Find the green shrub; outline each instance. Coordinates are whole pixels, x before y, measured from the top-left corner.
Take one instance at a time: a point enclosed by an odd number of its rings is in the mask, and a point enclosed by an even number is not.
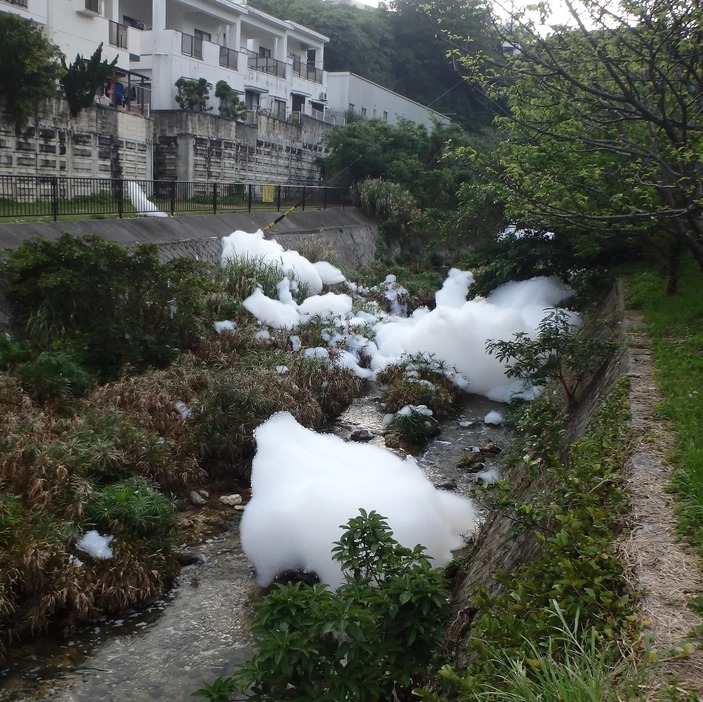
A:
[[[399,410],[392,418],[387,427],[400,436],[404,441],[421,446],[427,443],[429,439],[439,434],[440,430],[438,422],[432,415],[432,411],[424,405],[407,405]]]
[[[24,390],[38,402],[55,401],[65,403],[74,398],[84,396],[96,383],[96,377],[85,368],[75,354],[65,351],[43,351],[34,360],[26,361],[18,365],[15,372],[19,379]]]
[[[0,285],[12,308],[12,328],[18,338],[27,338],[37,350],[75,350],[90,369],[104,378],[114,377],[124,365],[130,365],[137,370],[170,362],[178,352],[192,344],[201,330],[204,291],[209,286],[202,274],[206,271],[201,263],[186,259],[179,259],[163,264],[158,261],[158,248],[154,245],[138,245],[131,251],[93,235],[77,238],[65,233],[57,241],[31,240],[14,249],[6,251],[0,263]]]
[[[450,379],[456,375],[456,369],[430,355],[420,354],[413,355],[405,354],[395,363],[387,365],[377,375],[377,382],[384,387],[383,402],[388,412],[396,412],[406,405],[424,405],[431,409],[433,414],[439,418],[447,415],[460,396],[458,388]]]
[[[529,383],[540,386],[551,380],[557,381],[563,393],[569,412],[577,406],[577,393],[585,379],[600,368],[613,353],[615,345],[612,341],[581,336],[571,321],[570,315],[566,310],[554,309],[549,312],[538,326],[536,339],[532,339],[524,332],[517,332],[512,341],[488,341],[485,346],[488,352],[495,355],[501,362],[508,363],[505,374],[511,378],[520,378]]]
[[[175,524],[175,502],[156,490],[154,485],[149,480],[139,477],[132,477],[96,489],[93,495],[86,505],[86,517],[93,522],[99,531],[124,534],[127,538],[134,537],[147,540],[152,543],[161,546],[168,544]]]
[[[333,555],[346,573],[346,582],[333,592],[320,585],[306,586],[298,583],[276,586],[258,605],[252,629],[259,637],[253,658],[236,672],[234,678],[250,700],[284,700],[337,702],[352,699],[358,702],[383,702],[393,699],[409,699],[410,691],[425,679],[439,647],[448,613],[446,584],[439,571],[433,569],[421,545],[411,549],[400,546],[394,539],[385,519],[376,513],[361,512],[346,524],[344,534],[333,550]]]

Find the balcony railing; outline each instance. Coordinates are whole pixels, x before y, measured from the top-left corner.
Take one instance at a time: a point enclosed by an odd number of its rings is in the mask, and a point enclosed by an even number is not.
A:
[[[270,57],[263,57],[252,51],[246,51],[247,59],[247,64],[249,68],[282,78],[286,78],[286,63]]]
[[[311,64],[304,63],[300,57],[292,56],[292,66],[293,74],[311,81],[322,84],[323,82],[323,73],[322,69],[318,68]]]
[[[224,47],[220,47],[219,64],[223,67],[233,70],[237,70],[238,62],[238,51]]]
[[[181,35],[181,51],[183,55],[202,60],[203,58],[203,38],[197,37],[183,33]]]
[[[28,0],[4,0],[4,2],[21,7],[27,8],[28,6]]]
[[[123,49],[128,49],[128,35],[126,26],[110,20],[109,25],[109,41],[110,45]]]

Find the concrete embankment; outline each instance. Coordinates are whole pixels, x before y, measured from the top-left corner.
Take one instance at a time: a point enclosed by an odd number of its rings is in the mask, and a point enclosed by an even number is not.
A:
[[[28,222],[0,224],[0,248],[15,247],[31,237],[55,239],[65,232],[78,236],[91,233],[126,246],[132,246],[138,243],[154,243],[171,254],[167,257],[190,256],[193,248],[202,248],[205,254],[210,251],[205,242],[211,239],[216,241],[236,230],[252,232],[265,227],[281,215],[274,212],[244,213],[156,218],[101,219],[55,222]],[[308,243],[321,244],[331,249],[349,266],[359,266],[369,262],[374,256],[378,231],[377,225],[356,208],[296,211],[291,213],[265,233],[268,238],[275,238],[286,248],[295,248]],[[219,249],[215,260],[219,259]]]

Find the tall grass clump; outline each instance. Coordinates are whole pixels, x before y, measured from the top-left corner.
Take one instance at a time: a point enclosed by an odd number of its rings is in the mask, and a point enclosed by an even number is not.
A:
[[[404,354],[397,362],[386,366],[377,375],[377,381],[383,388],[383,402],[388,412],[396,412],[406,405],[423,405],[431,409],[434,416],[441,418],[447,416],[462,394],[450,378],[456,375],[456,369],[430,355],[421,354]]]

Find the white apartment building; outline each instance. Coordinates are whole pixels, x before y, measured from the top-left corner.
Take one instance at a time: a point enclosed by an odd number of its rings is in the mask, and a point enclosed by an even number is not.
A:
[[[363,78],[347,72],[329,73],[323,70],[324,52],[329,38],[292,21],[278,19],[249,6],[246,0],[0,0],[0,11],[14,12],[43,26],[47,34],[71,62],[78,53],[88,58],[102,41],[104,59],[118,58],[115,76],[98,100],[105,105],[125,107],[132,111],[177,110],[175,82],[181,78],[196,80],[203,78],[211,85],[209,106],[217,116],[219,106],[213,87],[223,79],[245,103],[253,122],[258,111],[280,119],[295,120],[297,113],[337,124],[344,124],[347,109],[367,118],[379,118],[394,123],[403,118],[431,127],[433,120],[448,121],[443,115]]]
[[[249,111],[265,110],[276,117],[285,118],[296,111],[323,119],[326,105],[325,74],[322,69],[327,37],[296,23],[277,19],[248,6],[245,0],[65,0],[0,0],[0,11],[14,12],[43,26],[51,39],[71,61],[78,52],[88,58],[102,41],[104,59],[118,58],[114,89],[105,99],[113,104],[141,106],[157,110],[177,108],[175,82],[180,78],[197,80],[204,77],[212,87],[210,105],[216,115],[218,106],[213,87],[222,79],[244,100]]]

